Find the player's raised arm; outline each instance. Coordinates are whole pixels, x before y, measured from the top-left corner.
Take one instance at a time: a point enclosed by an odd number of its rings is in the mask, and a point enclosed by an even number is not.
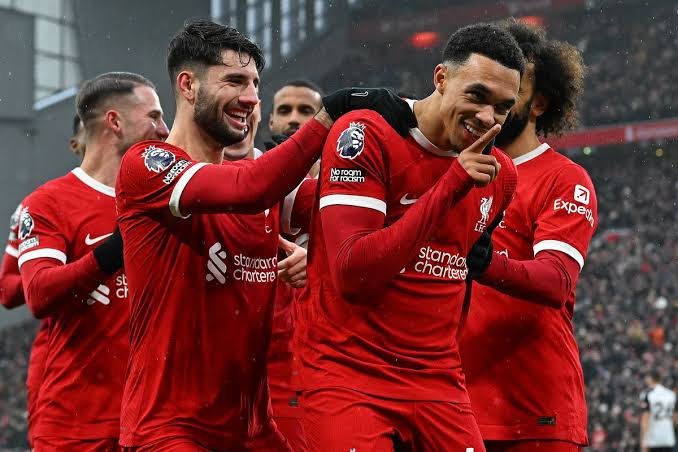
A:
[[[495,157],[482,154],[482,150],[497,134],[501,127],[497,124],[461,153],[445,174],[397,221],[391,225],[385,226],[386,204],[384,200],[384,183],[378,169],[384,166],[379,160],[383,158],[379,142],[384,140],[377,121],[365,121],[362,125],[363,143],[355,143],[362,148],[348,162],[341,154],[342,140],[346,140],[347,132],[358,117],[350,114],[347,119],[337,122],[326,144],[322,160],[329,170],[323,169],[321,177],[320,215],[324,232],[333,280],[338,291],[345,298],[363,297],[378,289],[389,281],[408,263],[424,241],[430,238],[431,234],[440,227],[452,207],[470,191],[474,185],[485,185],[495,178],[499,167]],[[352,173],[365,178],[364,182],[332,187],[333,175]]]
[[[252,213],[259,212],[271,207],[296,187],[306,175],[314,163],[319,158],[327,132],[332,123],[332,118],[322,109],[316,117],[283,143],[256,160],[220,165],[205,165],[189,177],[185,176],[185,188],[180,195],[179,207],[181,212],[185,214],[218,212],[228,210],[234,212]]]

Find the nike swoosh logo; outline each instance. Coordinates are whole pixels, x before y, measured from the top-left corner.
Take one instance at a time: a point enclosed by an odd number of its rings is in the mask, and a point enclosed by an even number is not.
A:
[[[88,234],[85,239],[85,243],[88,247],[89,246],[93,245],[103,240],[112,235],[112,233],[108,233],[98,237],[92,238],[91,239],[89,234]]]
[[[417,202],[417,198],[408,198],[408,193],[407,193],[400,199],[400,203],[403,205],[409,205],[413,204]]]
[[[369,93],[368,91],[364,91],[366,92],[361,92],[351,93],[351,96],[358,97],[366,97],[370,94]]]

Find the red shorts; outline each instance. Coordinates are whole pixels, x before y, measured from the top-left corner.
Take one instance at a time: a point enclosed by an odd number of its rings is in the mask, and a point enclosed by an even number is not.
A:
[[[74,452],[120,452],[124,449],[118,444],[118,439],[81,440],[79,439],[69,439],[53,437],[41,437],[33,439],[33,448],[34,452],[61,452],[65,451]]]
[[[307,452],[308,448],[306,442],[304,431],[301,419],[303,412],[299,402],[300,396],[297,392],[289,390],[281,391],[276,392],[277,398],[271,398],[273,418],[281,434],[286,438],[294,452]]]
[[[470,405],[445,402],[399,400],[381,398],[342,388],[333,388],[307,392],[302,399],[304,410],[303,424],[309,451],[333,452],[360,451],[391,452],[395,450],[422,451],[444,451],[481,452],[485,451],[479,429]]]
[[[280,432],[286,439],[294,452],[308,452],[308,446],[307,446],[305,433],[301,417],[274,417],[274,419]]]
[[[210,452],[212,451],[192,439],[181,437],[161,439],[160,440],[140,446],[122,448],[122,452]],[[229,447],[227,451],[238,452],[260,451],[263,452],[293,452],[288,443],[277,429],[265,435],[248,441],[236,447]]]
[[[571,442],[556,440],[517,440],[513,441],[485,441],[487,452],[579,452],[583,450],[583,446]]]

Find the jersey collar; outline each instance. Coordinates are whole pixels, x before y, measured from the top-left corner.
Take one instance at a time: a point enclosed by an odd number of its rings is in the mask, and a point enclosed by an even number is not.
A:
[[[70,172],[86,185],[95,190],[106,195],[111,197],[115,197],[115,192],[114,188],[106,185],[96,180],[87,174],[81,167],[77,167]]]
[[[436,155],[446,157],[454,157],[458,156],[458,152],[451,150],[446,151],[441,149],[428,140],[419,128],[410,128],[409,131],[410,134],[417,143],[426,150]],[[412,111],[416,100],[410,99],[404,99],[409,105]]]
[[[535,149],[527,153],[513,159],[513,162],[516,166],[520,164],[524,163],[537,157],[545,152],[552,147],[547,143],[543,143]]]

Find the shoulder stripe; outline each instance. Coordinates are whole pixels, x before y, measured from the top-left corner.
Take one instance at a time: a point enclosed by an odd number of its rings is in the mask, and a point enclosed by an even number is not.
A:
[[[20,256],[18,260],[18,264],[19,268],[26,262],[32,260],[42,258],[50,258],[55,259],[59,261],[63,264],[67,263],[67,258],[66,254],[59,250],[47,248],[40,249],[31,251],[24,253]]]
[[[559,251],[567,255],[575,260],[579,265],[581,270],[584,265],[584,259],[581,253],[575,248],[571,245],[567,243],[561,241],[555,240],[543,240],[543,241],[536,243],[533,248],[535,257],[540,251],[551,250]]]
[[[197,163],[190,168],[179,178],[174,187],[170,196],[169,207],[171,214],[176,217],[186,219],[191,215],[183,216],[179,208],[181,196],[185,188],[195,173],[203,167],[207,165],[206,163]]]
[[[5,250],[6,254],[7,254],[15,258],[19,257],[19,253],[18,249],[10,245],[7,245]]]
[[[335,195],[328,195],[321,198],[319,202],[319,208],[321,209],[327,206],[336,205],[340,205],[362,207],[376,210],[386,215],[386,210],[387,206],[385,202],[379,199],[365,196],[333,194]]]

